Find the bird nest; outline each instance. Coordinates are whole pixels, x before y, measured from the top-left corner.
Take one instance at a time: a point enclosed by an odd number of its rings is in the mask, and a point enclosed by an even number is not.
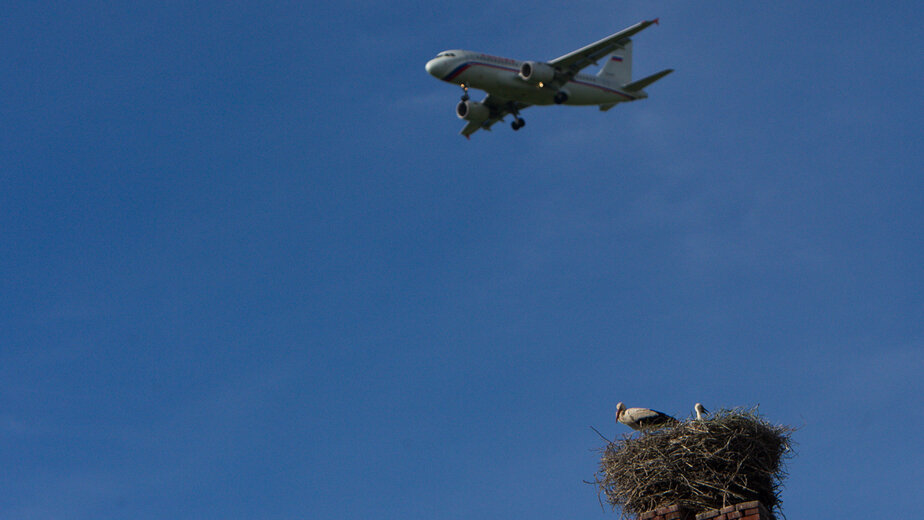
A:
[[[662,507],[677,504],[696,513],[711,510],[746,501],[758,500],[771,510],[780,511],[780,492],[785,475],[783,461],[791,456],[791,427],[772,425],[760,417],[755,410],[722,410],[703,420],[690,420],[664,428],[643,432],[639,438],[627,434],[600,450],[603,454],[596,480],[599,493],[614,507],[621,506],[623,519]]]

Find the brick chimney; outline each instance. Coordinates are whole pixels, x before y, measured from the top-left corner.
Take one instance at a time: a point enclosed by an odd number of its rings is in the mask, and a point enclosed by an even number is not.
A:
[[[638,520],[774,520],[774,518],[762,503],[758,501],[750,501],[696,514],[678,505],[674,505],[643,513],[638,516]]]
[[[692,512],[676,504],[674,505],[665,507],[643,513],[638,516],[638,520],[694,520],[695,516]]]

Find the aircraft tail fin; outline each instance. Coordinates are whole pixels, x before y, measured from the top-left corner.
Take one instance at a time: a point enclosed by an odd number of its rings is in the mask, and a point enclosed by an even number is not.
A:
[[[643,90],[644,88],[674,71],[673,69],[666,69],[634,82],[623,85],[622,89],[628,92],[638,92]]]
[[[618,84],[623,84],[631,82],[632,56],[632,40],[627,40],[621,47],[611,54],[607,62],[597,74],[598,78],[609,80]]]

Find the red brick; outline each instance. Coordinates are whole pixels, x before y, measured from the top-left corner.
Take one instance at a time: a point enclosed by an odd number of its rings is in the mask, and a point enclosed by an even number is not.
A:
[[[676,504],[673,505],[664,507],[657,510],[659,514],[664,515],[668,514],[666,513],[676,512],[680,510],[680,506]]]
[[[760,501],[750,501],[728,506],[714,510],[702,512],[695,515],[695,520],[770,520],[773,518],[766,507]]]
[[[647,520],[651,519],[656,516],[657,516],[657,512],[658,511],[654,510],[653,511],[649,511],[641,514],[638,516],[639,520]]]

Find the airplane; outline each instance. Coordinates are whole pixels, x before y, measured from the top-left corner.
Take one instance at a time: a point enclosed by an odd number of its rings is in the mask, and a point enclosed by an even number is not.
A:
[[[607,111],[617,104],[647,98],[644,88],[671,73],[674,69],[666,69],[636,81],[631,81],[632,55],[632,36],[653,24],[658,24],[658,19],[641,22],[591,44],[547,62],[522,61],[463,50],[449,50],[441,52],[425,64],[426,71],[438,79],[462,86],[463,94],[456,108],[456,115],[467,123],[460,133],[467,138],[480,129],[490,130],[491,126],[510,113],[514,119],[510,126],[516,131],[526,125],[519,112],[532,105],[597,105],[601,111]],[[487,91],[487,96],[479,102],[470,100],[468,93],[469,87]],[[596,76],[579,73],[583,69],[592,64],[596,65],[609,56]]]

